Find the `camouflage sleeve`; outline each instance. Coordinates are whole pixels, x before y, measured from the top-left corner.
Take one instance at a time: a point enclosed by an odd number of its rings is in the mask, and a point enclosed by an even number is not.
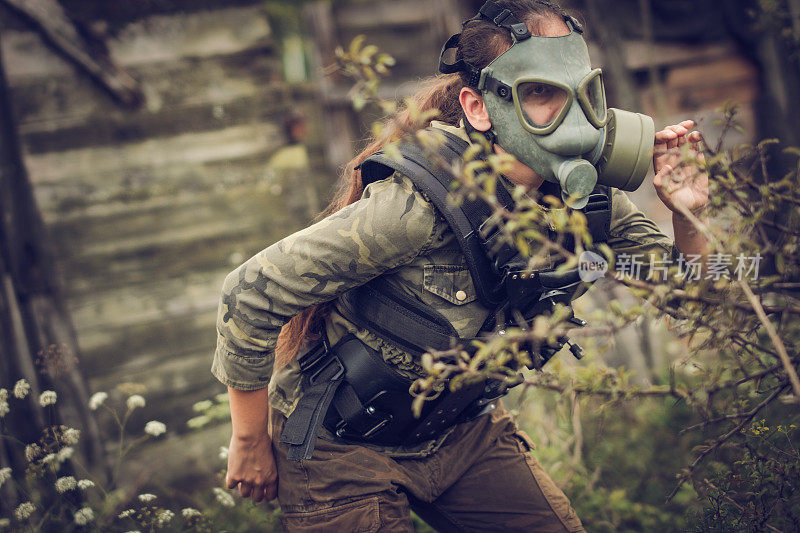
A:
[[[297,313],[310,306],[332,300],[345,291],[363,284],[386,271],[407,263],[431,247],[436,235],[434,206],[412,184],[407,177],[397,174],[367,186],[361,199],[305,229],[291,235],[261,251],[227,276],[223,286],[217,321],[217,345],[211,372],[225,385],[242,390],[253,390],[267,386],[273,367],[275,346],[280,328]]]
[[[615,268],[643,280],[647,279],[651,266],[670,264],[675,264],[679,253],[672,239],[665,235],[653,221],[645,216],[642,212],[630,199],[626,193],[618,189],[612,188],[612,209],[610,229],[610,236],[608,244],[614,252],[616,257],[616,263]]]

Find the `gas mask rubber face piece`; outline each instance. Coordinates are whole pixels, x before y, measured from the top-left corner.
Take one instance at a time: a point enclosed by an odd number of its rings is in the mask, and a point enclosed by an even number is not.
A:
[[[481,71],[478,88],[482,93],[497,144],[545,179],[560,184],[564,201],[577,210],[587,205],[589,195],[598,182],[630,191],[637,189],[645,177],[652,155],[655,129],[652,118],[637,113],[607,108],[601,69],[591,69],[587,46],[575,24],[568,20],[569,35],[555,37],[530,37],[518,41]]]

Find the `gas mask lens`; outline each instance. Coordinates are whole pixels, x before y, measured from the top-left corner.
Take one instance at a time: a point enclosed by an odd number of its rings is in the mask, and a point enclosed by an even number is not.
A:
[[[521,117],[530,130],[536,133],[545,134],[554,129],[566,113],[572,100],[571,91],[564,87],[545,81],[522,81],[515,84],[515,98]]]
[[[594,69],[580,82],[577,88],[577,98],[587,118],[593,126],[600,128],[604,127],[608,121],[607,106],[605,96],[604,87],[601,69]]]

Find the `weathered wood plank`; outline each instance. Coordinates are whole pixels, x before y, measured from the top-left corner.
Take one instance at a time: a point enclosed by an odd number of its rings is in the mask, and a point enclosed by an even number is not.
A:
[[[63,277],[68,283],[67,289],[70,300],[77,301],[96,292],[110,290],[120,286],[129,286],[139,293],[153,279],[179,279],[193,273],[217,269],[224,265],[232,268],[255,253],[309,222],[307,200],[301,188],[287,182],[283,186],[283,194],[276,194],[273,186],[254,187],[246,185],[219,192],[210,192],[205,196],[182,195],[175,198],[175,208],[171,209],[165,199],[154,198],[152,208],[125,213],[117,210],[102,211],[96,216],[73,217],[65,222],[52,222],[50,229],[57,243]],[[211,234],[193,232],[192,226],[210,221],[216,223]],[[166,239],[165,235],[173,236],[174,240]]]
[[[81,363],[91,380],[117,371],[128,373],[134,369],[144,372],[151,370],[157,362],[166,358],[179,358],[188,357],[201,351],[207,353],[204,357],[210,363],[210,356],[213,352],[216,337],[214,325],[217,313],[207,311],[203,313],[193,313],[181,316],[166,316],[157,321],[133,324],[122,327],[95,328],[79,330],[82,353]]]
[[[131,70],[141,82],[147,95],[146,107],[135,113],[124,113],[106,99],[99,98],[86,81],[70,74],[51,76],[46,84],[37,79],[26,78],[15,80],[13,90],[16,112],[24,133],[38,129],[57,129],[83,123],[89,120],[101,120],[113,115],[137,116],[142,114],[157,113],[170,108],[195,106],[200,104],[225,105],[241,99],[273,94],[280,90],[286,90],[277,80],[279,70],[277,60],[261,49],[230,56],[224,56],[136,67]],[[298,89],[300,97],[308,93]]]
[[[194,173],[200,165],[249,157],[272,152],[283,143],[283,136],[279,125],[268,123],[255,123],[229,127],[220,130],[181,134],[164,138],[156,138],[114,146],[89,148],[29,155],[25,159],[39,198],[46,200],[47,196],[59,191],[80,189],[90,193],[112,190],[117,187],[126,187],[146,185],[178,186],[196,190],[215,185],[214,177]],[[197,178],[208,178],[214,181],[206,182]]]
[[[156,15],[126,25],[108,44],[112,57],[120,66],[125,67],[162,62],[172,62],[184,59],[231,55],[253,49],[264,49],[272,46],[272,34],[263,8],[258,5],[176,15]],[[48,50],[36,33],[10,30],[3,33],[3,52],[9,78],[41,77],[48,78],[73,72],[71,66]]]
[[[79,331],[90,331],[98,329],[127,327],[139,324],[151,323],[177,316],[185,316],[195,313],[215,312],[224,278],[236,265],[228,266],[227,258],[222,257],[216,270],[201,272],[192,272],[181,278],[159,276],[158,271],[153,271],[149,280],[135,287],[123,285],[88,294],[78,300],[74,300],[70,306]]]

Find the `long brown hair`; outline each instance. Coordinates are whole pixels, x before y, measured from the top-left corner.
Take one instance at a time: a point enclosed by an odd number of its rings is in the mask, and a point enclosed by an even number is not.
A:
[[[344,167],[341,185],[331,202],[320,217],[327,216],[360,199],[364,189],[359,170],[355,170],[364,160],[413,127],[426,127],[430,124],[415,124],[407,107],[403,109],[385,121],[379,138],[372,138],[365,148]],[[461,88],[467,84],[467,73],[439,75],[426,79],[412,99],[414,106],[421,111],[438,110],[435,119],[451,125],[457,125],[464,116],[459,100]],[[456,57],[479,69],[484,68],[503,52],[511,46],[512,41],[508,31],[486,21],[476,20],[466,25],[460,36]],[[278,337],[276,351],[278,368],[286,365],[305,346],[319,339],[324,327],[324,320],[330,313],[331,303],[325,303],[307,308],[292,318],[282,329]],[[553,17],[562,18],[565,14],[561,7],[547,0],[498,0],[494,2],[502,9],[508,9],[524,20],[533,35],[540,35],[539,27],[544,20]]]

